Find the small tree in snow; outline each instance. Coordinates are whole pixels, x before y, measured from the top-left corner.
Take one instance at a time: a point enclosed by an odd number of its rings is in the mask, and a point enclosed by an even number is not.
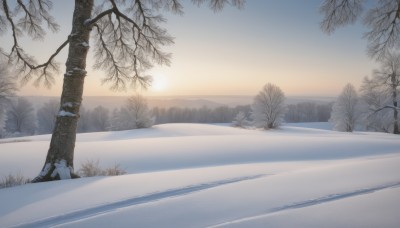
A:
[[[333,106],[330,121],[332,123],[335,130],[351,132],[355,129],[356,124],[360,118],[359,108],[358,107],[359,99],[356,91],[353,85],[347,84],[340,95],[337,99]]]
[[[250,124],[245,113],[244,112],[240,111],[235,117],[233,121],[232,122],[232,126],[235,127],[244,128],[249,125],[250,125]]]
[[[112,130],[125,130],[141,128],[147,128],[153,125],[155,120],[147,105],[147,101],[144,97],[139,95],[136,95],[129,98],[126,103],[125,107],[120,108],[118,111],[114,111],[112,121]]]
[[[252,116],[255,126],[266,129],[275,128],[279,126],[282,122],[285,112],[284,102],[285,100],[285,96],[282,90],[278,86],[268,83],[263,88],[259,93],[254,99],[254,102],[252,106]]]
[[[15,101],[11,102],[8,109],[7,113],[6,128],[7,132],[14,134],[15,136],[32,135],[35,133],[36,123],[36,118],[34,113],[34,109],[31,103],[27,99],[23,98],[19,98]]]

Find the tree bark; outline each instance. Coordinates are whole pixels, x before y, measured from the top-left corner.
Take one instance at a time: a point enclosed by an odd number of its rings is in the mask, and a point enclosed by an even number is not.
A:
[[[31,182],[41,182],[62,179],[68,179],[78,177],[73,171],[73,162],[77,125],[79,117],[79,111],[81,104],[84,84],[84,80],[86,75],[86,61],[89,45],[90,29],[84,25],[85,20],[90,19],[93,8],[93,0],[75,0],[75,6],[72,24],[72,30],[69,39],[69,49],[68,58],[66,64],[66,72],[64,75],[63,87],[60,104],[60,108],[57,117],[45,163],[40,174]]]

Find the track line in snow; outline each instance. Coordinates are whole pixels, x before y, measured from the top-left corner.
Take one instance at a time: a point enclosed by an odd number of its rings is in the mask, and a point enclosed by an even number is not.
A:
[[[357,196],[372,193],[386,189],[392,188],[396,188],[400,187],[400,181],[398,182],[394,182],[369,188],[361,189],[353,191],[336,194],[332,194],[319,198],[302,201],[297,202],[279,207],[273,208],[262,214],[237,219],[209,226],[209,228],[226,226],[237,223],[248,221],[255,219],[261,218],[279,212],[290,210],[303,208],[330,202]]]
[[[262,174],[262,175],[247,176],[205,183],[194,185],[187,186],[182,188],[172,189],[160,192],[156,192],[151,194],[127,199],[119,201],[101,205],[94,207],[75,211],[61,215],[54,216],[26,223],[19,224],[11,227],[25,228],[44,227],[50,227],[69,223],[77,221],[112,212],[121,209],[137,205],[139,205],[157,201],[169,198],[178,197],[196,192],[213,188],[229,184],[260,178],[267,175]]]

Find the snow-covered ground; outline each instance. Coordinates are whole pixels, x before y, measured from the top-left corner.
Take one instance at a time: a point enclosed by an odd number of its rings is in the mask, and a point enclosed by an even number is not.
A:
[[[12,188],[0,189],[0,227],[208,227],[400,227],[400,137],[391,134],[361,132],[351,133],[334,132],[318,126],[311,128],[306,124],[298,126],[285,126],[280,129],[267,131],[238,129],[225,126],[194,124],[164,124],[149,129],[115,132],[91,133],[78,135],[75,153],[75,165],[78,169],[86,160],[99,160],[104,167],[118,163],[129,173],[122,176],[85,178],[20,186]],[[0,140],[0,176],[18,172],[29,177],[35,177],[43,164],[49,143],[50,135],[25,137],[19,143],[9,139]]]

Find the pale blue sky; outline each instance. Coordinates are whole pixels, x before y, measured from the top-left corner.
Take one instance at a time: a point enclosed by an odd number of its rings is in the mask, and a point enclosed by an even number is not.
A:
[[[185,14],[181,16],[165,13],[168,21],[165,25],[175,40],[175,44],[164,49],[173,54],[172,65],[168,67],[156,67],[150,71],[155,77],[157,87],[144,93],[148,95],[255,95],[265,83],[270,82],[280,86],[287,95],[322,96],[336,96],[348,81],[358,87],[364,76],[368,76],[377,64],[366,56],[366,40],[361,38],[366,30],[360,23],[340,29],[331,35],[324,34],[319,27],[322,16],[317,12],[322,0],[299,1],[295,0],[272,0],[266,1],[248,0],[243,11],[228,6],[222,12],[214,13],[205,6],[199,7],[192,5],[189,1],[185,1]],[[49,33],[46,41],[33,43],[27,40],[21,45],[27,48],[29,53],[44,60],[64,41],[71,28],[73,0],[55,1],[53,12],[62,29],[57,35]],[[92,60],[88,60],[88,76],[85,83],[85,95],[129,95],[133,91],[116,93],[108,90],[108,85],[101,86],[100,80],[104,72],[91,70]],[[57,84],[50,90],[43,88],[35,88],[29,85],[21,88],[20,95],[59,95],[61,91],[62,74],[57,79]],[[58,59],[64,67],[67,54],[64,50]],[[1,44],[9,42],[9,37],[1,36]]]

